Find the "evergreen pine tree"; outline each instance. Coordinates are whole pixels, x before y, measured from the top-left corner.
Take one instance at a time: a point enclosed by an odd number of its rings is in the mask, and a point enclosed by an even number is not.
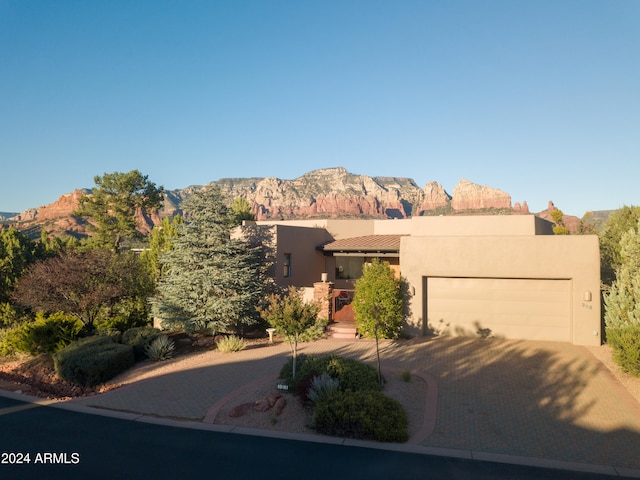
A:
[[[268,284],[265,263],[268,259],[261,245],[249,242],[243,237],[232,237],[233,226],[222,193],[218,187],[210,185],[196,192],[185,202],[186,222],[178,227],[178,235],[171,240],[173,248],[161,256],[162,273],[158,285],[158,293],[152,300],[153,313],[168,326],[179,327],[188,332],[207,331],[212,334],[231,331],[238,334],[247,326],[255,324],[259,318],[256,307],[263,297]]]

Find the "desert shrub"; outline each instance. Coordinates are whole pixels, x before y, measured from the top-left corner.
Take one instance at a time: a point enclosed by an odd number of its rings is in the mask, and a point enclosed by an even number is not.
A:
[[[401,404],[395,400],[387,397],[380,391],[366,390],[368,391],[349,391],[336,393],[325,400],[316,404],[314,411],[314,428],[320,433],[328,435],[386,442],[406,442],[408,438],[408,418]]]
[[[129,345],[133,347],[134,354],[136,361],[146,358],[145,348],[156,338],[161,335],[161,331],[157,328],[145,326],[147,327],[136,327],[125,331],[122,335],[121,342],[126,345]]]
[[[111,337],[115,342],[120,343],[121,343],[122,336],[122,332],[116,328],[98,328],[95,333],[96,335],[105,336]]]
[[[131,367],[134,363],[133,346],[116,343],[112,338],[106,336],[94,336],[81,339],[72,343],[63,349],[53,354],[54,366],[56,373],[65,380],[85,386],[94,386],[104,382]]]
[[[325,401],[334,394],[339,391],[339,381],[330,376],[328,373],[324,373],[319,376],[313,377],[309,390],[307,392],[307,398],[313,403]]]
[[[327,364],[326,371],[333,377],[339,379],[341,390],[346,391],[380,390],[381,386],[378,380],[378,374],[374,367],[367,364],[353,359],[332,355]]]
[[[400,372],[400,379],[405,382],[411,382],[412,376],[410,371],[406,369]]]
[[[326,328],[330,320],[323,318],[316,318],[314,324],[305,329],[299,336],[299,342],[310,342],[324,338],[326,335]]]
[[[163,361],[172,358],[175,352],[175,343],[165,335],[160,335],[153,340],[145,349],[146,354],[152,361]]]
[[[622,370],[635,376],[640,376],[640,325],[624,325],[607,329],[607,343],[611,346],[613,358]]]
[[[229,335],[231,336],[226,336],[217,341],[216,345],[218,350],[225,353],[235,352],[240,351],[246,348],[246,344],[245,340],[239,337],[234,335]]]
[[[42,313],[37,313],[35,321],[22,324],[6,335],[4,342],[6,343],[4,348],[8,351],[15,351],[27,353],[34,355],[41,353],[53,353],[63,348],[74,340],[77,339],[83,325],[76,317],[62,312],[58,312],[47,316]]]
[[[289,386],[289,389],[291,393],[305,395],[309,388],[314,377],[319,376],[326,372],[326,365],[330,356],[309,356],[302,354],[298,356],[296,372],[295,377],[293,374],[293,359],[289,359],[283,366],[280,373],[280,379]]]
[[[380,390],[380,386],[378,381],[377,372],[372,366],[356,360],[335,355],[313,356],[300,355],[298,359],[298,366],[295,377],[292,374],[291,360],[284,364],[280,373],[280,378],[289,385],[291,392],[304,395],[309,390],[313,378],[326,373],[339,381],[341,390]]]

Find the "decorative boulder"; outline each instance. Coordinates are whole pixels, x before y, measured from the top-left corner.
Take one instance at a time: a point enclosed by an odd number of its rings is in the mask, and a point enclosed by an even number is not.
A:
[[[229,417],[236,418],[241,417],[247,414],[248,411],[252,408],[253,404],[251,403],[245,403],[235,407],[231,410],[228,412]]]

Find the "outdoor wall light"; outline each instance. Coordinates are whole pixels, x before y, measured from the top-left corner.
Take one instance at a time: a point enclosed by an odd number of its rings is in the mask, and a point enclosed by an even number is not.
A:
[[[583,295],[583,300],[586,302],[590,302],[592,299],[592,295],[591,291],[585,291]]]

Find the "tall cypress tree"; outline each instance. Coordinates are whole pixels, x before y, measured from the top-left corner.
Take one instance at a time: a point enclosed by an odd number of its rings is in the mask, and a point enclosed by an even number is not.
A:
[[[269,283],[265,266],[268,256],[264,255],[263,245],[258,245],[242,237],[236,238],[231,234],[234,228],[223,194],[217,186],[209,185],[193,194],[185,203],[186,222],[178,227],[178,235],[172,240],[173,248],[161,256],[162,274],[158,283],[158,293],[152,300],[153,313],[168,326],[181,328],[188,332],[207,331],[212,334],[232,331],[240,334],[245,327],[257,323],[259,316],[255,308],[260,302]]]

